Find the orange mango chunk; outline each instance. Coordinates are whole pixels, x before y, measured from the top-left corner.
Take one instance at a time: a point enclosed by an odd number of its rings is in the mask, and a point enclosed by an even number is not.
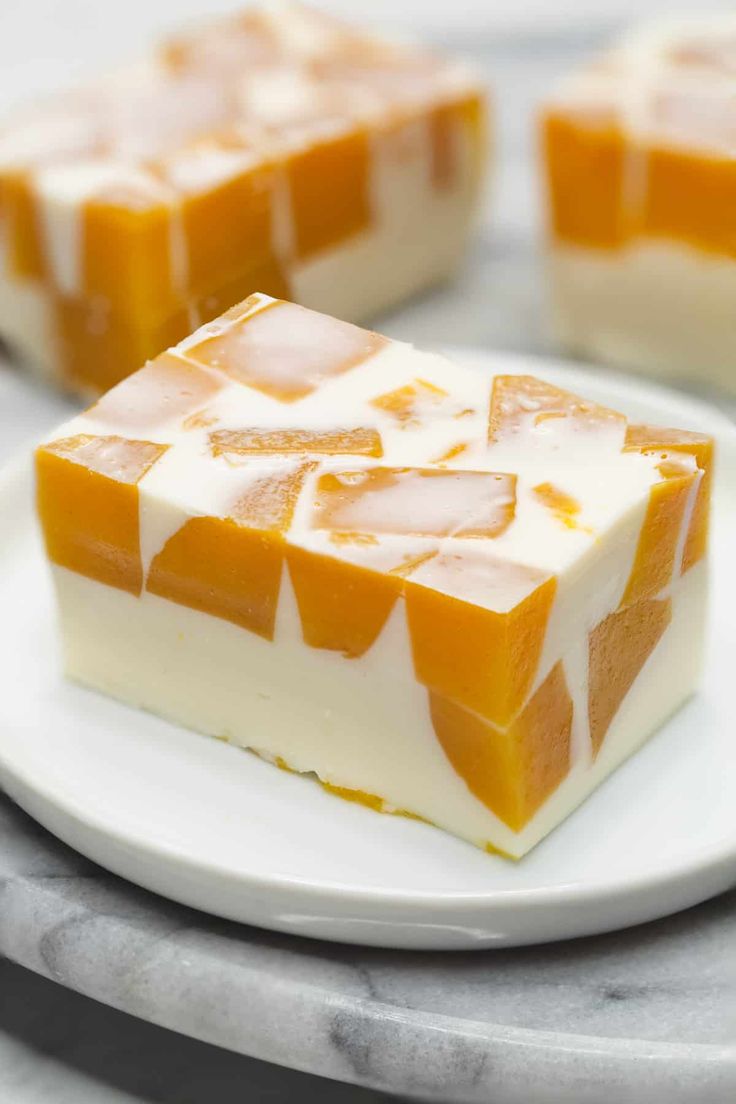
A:
[[[320,784],[324,790],[332,795],[354,803],[359,804],[371,809],[376,812],[383,812],[384,801],[381,797],[359,790],[334,785],[319,778]]]
[[[41,446],[36,453],[37,503],[49,557],[52,562],[105,584],[138,595],[143,587],[139,540],[138,483],[168,446],[111,436],[103,437],[79,435]]]
[[[485,144],[485,108],[480,96],[474,95],[452,103],[444,104],[434,108],[429,114],[430,140],[430,176],[433,186],[441,191],[449,189],[456,185],[461,171],[463,148],[473,149],[473,157],[480,163],[478,148]]]
[[[48,266],[41,231],[41,222],[30,174],[21,171],[3,173],[0,179],[2,191],[2,220],[6,242],[8,269],[17,277],[44,281],[48,276]]]
[[[521,830],[549,795],[555,791],[569,771],[573,705],[566,683],[562,664],[558,662],[511,725],[505,729],[495,727],[482,717],[451,700],[430,692],[430,710],[435,733],[453,767],[476,797],[515,832]]]
[[[536,498],[567,528],[576,529],[586,528],[579,525],[577,518],[581,509],[580,503],[572,496],[554,484],[547,482],[533,486],[532,490]]]
[[[52,304],[59,349],[59,359],[64,380],[82,391],[96,395],[107,390],[138,369],[149,359],[184,338],[190,329],[188,312],[183,308],[164,320],[146,325],[137,325],[110,311],[107,301],[100,298],[85,299],[57,296]]]
[[[308,258],[370,228],[372,221],[370,190],[370,173],[371,155],[367,131],[360,129],[310,144],[289,157],[286,167],[296,241],[296,252],[299,259]]]
[[[537,428],[549,419],[566,419],[577,429],[595,429],[608,424],[624,426],[625,418],[620,413],[583,399],[571,393],[531,376],[499,375],[494,378],[490,406],[488,441],[492,443],[511,433],[516,433],[523,427]]]
[[[548,113],[543,122],[544,159],[548,185],[550,230],[556,239],[595,249],[616,249],[623,245],[628,235],[623,206],[624,173],[627,158],[636,154],[627,148],[626,140],[613,112],[605,109],[584,114]]]
[[[266,453],[360,454],[379,458],[383,455],[381,438],[377,431],[368,427],[328,430],[286,429],[262,429],[255,427],[236,430],[214,430],[209,436],[210,447],[214,456],[243,455]]]
[[[357,545],[360,546],[374,546],[379,544],[378,538],[373,534],[367,534],[346,530],[344,531],[334,531],[330,532],[329,537],[331,543],[337,546]]]
[[[633,565],[621,603],[622,607],[656,596],[668,585],[673,575],[676,554],[685,512],[696,474],[673,475],[652,485],[646,512],[639,537]]]
[[[421,420],[422,414],[441,404],[443,400],[448,398],[448,392],[422,379],[417,379],[410,383],[370,400],[370,404],[377,409],[393,415],[402,425],[414,424]]]
[[[516,476],[503,473],[410,468],[375,467],[367,469],[324,474],[318,479],[312,525],[317,528],[374,533],[391,533],[423,536],[496,537],[505,531],[514,518]]]
[[[611,723],[630,688],[671,621],[671,600],[645,599],[606,617],[589,635],[589,717],[591,740],[594,754],[598,754]]]
[[[386,339],[381,336],[290,303],[276,301],[256,310],[246,302],[222,317],[234,323],[223,332],[187,348],[187,357],[205,366],[218,369],[239,382],[255,388],[283,402],[294,402],[313,392],[325,381],[348,371],[372,356],[385,345]]]
[[[280,474],[256,480],[233,505],[228,517],[198,517],[188,520],[167,542],[151,563],[146,584],[147,591],[169,600],[229,621],[268,640],[273,639],[284,557],[284,532],[288,529],[303,481],[311,466],[304,464]]]
[[[682,572],[686,571],[705,555],[708,543],[710,500],[712,487],[714,452],[714,443],[712,437],[693,432],[642,425],[628,425],[624,450],[648,453],[683,454],[694,456],[698,467],[702,472],[683,551]]]
[[[172,224],[176,216],[170,205],[155,202],[147,195],[130,194],[127,190],[118,189],[87,202],[82,210],[82,275],[81,298],[104,300],[112,314],[123,316],[130,327],[149,328],[180,310],[182,303],[174,288],[171,261]],[[152,353],[159,353],[162,348],[155,348]]]
[[[441,191],[452,188],[458,172],[460,132],[461,120],[458,116],[456,105],[445,104],[432,109],[429,118],[431,141],[431,179],[434,187]]]
[[[188,520],[156,556],[150,567],[146,586],[148,591],[166,599],[232,622],[269,640],[273,637],[283,561],[283,540],[276,534],[249,529],[228,518],[201,517]]]
[[[248,256],[242,258],[244,269],[235,279],[230,279],[221,286],[207,292],[196,299],[195,314],[200,325],[210,322],[231,308],[233,304],[239,304],[258,291],[277,299],[291,299],[291,290],[287,276],[281,264],[273,257],[259,259]]]
[[[306,477],[315,469],[316,465],[311,461],[302,461],[295,466],[289,465],[284,472],[258,479],[241,494],[231,508],[230,515],[240,524],[256,529],[285,533],[290,527],[295,509]]]
[[[479,551],[472,555],[468,553],[438,555],[419,565],[406,580],[405,600],[416,678],[438,695],[472,711],[501,728],[508,726],[523,706],[536,673],[556,588],[556,579],[544,572],[496,559]]]
[[[643,193],[642,232],[653,237],[673,238],[706,252],[733,256],[736,222],[732,199],[733,190],[736,185],[736,167],[731,156],[713,155],[699,149],[653,148],[642,153],[641,171],[647,183]]]
[[[319,554],[300,547],[289,546],[286,554],[291,580],[296,596],[305,644],[312,647],[337,651],[350,658],[360,657],[373,645],[387,620],[403,586],[403,579],[398,575],[369,566]]]
[[[240,276],[246,266],[255,268],[271,258],[273,169],[268,165],[231,172],[226,178],[186,197],[183,202],[183,221],[187,250],[188,282],[193,291],[203,294],[210,293],[222,286],[227,278],[234,279]],[[207,165],[207,158],[238,152],[222,143],[222,151],[212,142],[202,151],[203,165]],[[253,284],[248,291],[263,290],[259,285]]]
[[[442,464],[449,462],[466,452],[471,442],[461,442],[449,448],[434,460],[435,463]]]
[[[626,136],[612,109],[597,109],[593,107],[549,112],[542,125],[552,236],[562,241],[593,249],[620,249],[634,236],[680,240],[702,251],[733,256],[736,221],[732,200],[736,176],[732,157],[703,150],[701,129],[693,123],[691,148],[686,148],[689,136],[685,128],[678,144],[643,145]],[[697,117],[697,99],[679,103],[672,95],[662,92],[650,98],[651,123],[655,125],[660,114],[669,126],[678,111],[685,127]],[[633,168],[640,183],[635,203],[627,201],[625,186],[626,172]]]
[[[182,420],[203,407],[228,383],[227,377],[197,366],[173,354],[164,353],[104,395],[90,410],[91,415],[115,428],[135,431]]]

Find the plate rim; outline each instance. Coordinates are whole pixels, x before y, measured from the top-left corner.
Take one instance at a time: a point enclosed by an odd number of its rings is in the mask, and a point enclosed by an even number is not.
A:
[[[409,890],[311,878],[280,872],[237,870],[213,857],[199,858],[173,843],[131,833],[130,826],[81,805],[69,792],[33,778],[31,769],[24,769],[7,756],[0,740],[0,778],[6,791],[14,798],[17,785],[50,808],[100,839],[132,848],[143,858],[174,866],[200,878],[204,876],[237,884],[241,890],[293,896],[312,902],[318,900],[371,905],[412,914],[431,908],[442,914],[461,907],[478,912],[503,914],[523,907],[532,910],[601,904],[616,899],[635,898],[688,883],[697,875],[705,878],[733,865],[736,879],[736,837],[725,836],[688,852],[684,862],[671,862],[665,870],[646,870],[603,880],[574,880],[555,885],[494,889],[485,892],[454,890]],[[722,450],[736,462],[736,424],[711,403],[656,382],[565,359],[473,347],[443,347],[448,356],[472,365],[492,367],[495,360],[511,373],[533,368],[543,376],[548,371],[586,384],[611,384],[616,390],[624,388],[632,400],[658,404],[669,416],[708,423]],[[15,483],[31,479],[31,447],[25,447],[0,468],[0,495],[12,491]],[[47,827],[46,817],[31,811],[32,816]],[[718,484],[727,478],[719,464]],[[27,800],[15,798],[28,812]]]

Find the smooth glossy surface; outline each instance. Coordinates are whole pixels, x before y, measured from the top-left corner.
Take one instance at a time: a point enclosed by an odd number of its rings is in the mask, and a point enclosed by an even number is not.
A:
[[[6,706],[10,721],[0,747],[1,778],[8,793],[61,838],[115,872],[177,900],[229,918],[320,938],[396,947],[449,948],[515,945],[614,929],[665,914],[715,894],[736,880],[736,767],[731,750],[729,670],[735,644],[732,618],[734,590],[729,561],[734,539],[736,445],[732,428],[712,410],[662,390],[562,366],[541,366],[520,357],[513,367],[534,371],[645,421],[680,424],[717,433],[722,448],[716,507],[716,576],[710,652],[702,691],[655,738],[540,847],[518,865],[486,855],[425,825],[377,814],[326,794],[308,780],[287,775],[247,754],[124,707],[63,681],[55,646],[52,599],[30,509],[30,479],[25,466],[7,472],[0,493],[13,538],[2,549],[0,596],[6,613],[0,633],[0,652],[7,676]],[[465,355],[480,371],[499,371],[498,358]]]

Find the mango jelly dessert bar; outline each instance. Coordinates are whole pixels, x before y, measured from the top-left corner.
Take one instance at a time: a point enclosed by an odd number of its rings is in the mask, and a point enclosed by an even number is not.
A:
[[[678,377],[688,377],[736,392],[736,330],[733,324],[733,305],[736,298],[736,162],[734,156],[736,73],[736,17],[724,14],[707,19],[663,23],[643,29],[562,81],[549,97],[542,112],[542,140],[548,202],[551,294],[555,326],[562,342],[575,351],[626,366]]]
[[[141,364],[259,289],[353,320],[364,318],[449,275],[461,258],[477,203],[486,146],[484,90],[468,68],[413,47],[385,42],[295,3],[266,4],[170,39],[138,63],[27,112],[0,133],[0,335],[31,363],[68,389],[95,396],[137,369]]]
[[[381,810],[413,814],[483,847],[519,857],[557,825],[693,691],[698,674],[704,607],[712,441],[694,432],[627,423],[625,416],[529,376],[499,373],[494,379],[302,307],[257,293],[143,367],[58,431],[37,451],[38,507],[57,591],[68,675],[117,698],[245,748],[296,772],[313,772],[328,790]]]

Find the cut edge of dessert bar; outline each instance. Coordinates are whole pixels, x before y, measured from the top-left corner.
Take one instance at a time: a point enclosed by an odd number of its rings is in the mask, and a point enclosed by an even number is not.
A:
[[[368,317],[450,274],[459,263],[477,206],[486,151],[486,93],[472,69],[416,46],[395,43],[356,30],[323,13],[289,2],[268,3],[187,31],[153,49],[141,61],[19,115],[0,132],[0,335],[32,365],[65,388],[93,397],[193,330],[258,289],[354,320]]]
[[[314,774],[330,793],[379,809],[425,820],[488,850],[519,858],[555,827],[692,693],[697,683],[705,608],[707,535],[713,442],[697,432],[628,423],[624,415],[528,375],[483,374],[346,323],[258,293],[152,361],[50,437],[37,451],[38,507],[59,601],[66,670],[75,679],[197,731],[232,741],[291,771]]]

